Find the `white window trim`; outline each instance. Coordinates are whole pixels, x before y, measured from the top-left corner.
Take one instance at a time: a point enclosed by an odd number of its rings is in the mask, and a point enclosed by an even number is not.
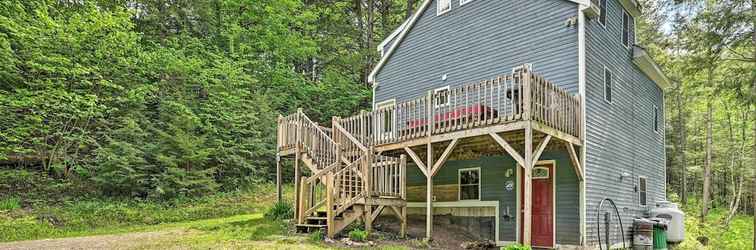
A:
[[[377,133],[379,136],[384,137],[387,135],[393,135],[394,133],[395,128],[392,127],[390,131],[384,131],[384,122],[385,121],[381,120],[379,121],[374,121],[378,123],[378,125],[379,133]],[[378,103],[375,105],[374,110],[378,110],[382,108],[387,107],[396,106],[396,99],[390,99]],[[392,115],[392,124],[396,125],[396,115]]]
[[[606,24],[608,21],[609,15],[608,17],[608,3],[609,0],[604,1],[604,10],[601,10],[601,1],[603,0],[599,0],[599,11],[601,11],[602,13],[600,13],[599,12],[599,17],[597,19],[598,23],[606,30],[607,29],[607,25]],[[601,21],[601,15],[603,14],[605,18],[603,24]],[[603,12],[606,12],[607,12],[607,13],[603,13]]]
[[[549,179],[551,175],[551,172],[548,167],[544,167],[540,166],[538,167],[534,167],[533,170],[540,169],[545,169],[547,174],[545,177],[540,177],[532,176],[532,179]]]
[[[661,119],[659,111],[659,107],[656,105],[654,105],[654,116],[653,123],[654,121],[653,127],[652,127],[657,134],[660,134],[661,127],[659,123],[660,123]]]
[[[638,176],[638,185],[637,183],[638,189],[638,203],[640,207],[647,207],[648,205],[648,178],[645,176]],[[641,204],[641,189],[640,180],[643,179],[644,179],[645,187],[645,192],[644,190],[645,196],[645,203],[647,204]]]
[[[440,16],[446,13],[451,11],[452,7],[452,0],[438,0],[440,1],[436,1],[437,5],[437,16]],[[448,1],[449,3],[449,8],[445,10],[442,10],[441,7],[441,1]]]
[[[481,168],[479,167],[475,167],[473,168],[466,168],[458,169],[458,201],[474,201],[476,200],[480,201],[481,200],[482,192],[481,194],[482,181]],[[465,199],[463,200],[461,197],[461,173],[464,171],[472,171],[470,170],[474,170],[478,172],[478,198],[476,199]]]
[[[450,100],[450,86],[448,85],[443,87],[435,89],[433,93],[434,97],[433,103],[435,108],[446,107],[444,106],[449,106],[451,101]],[[441,104],[439,105],[437,101],[439,99],[435,98],[435,97],[438,92],[444,91],[445,89],[447,92],[446,102],[445,104]]]
[[[472,0],[459,0],[460,7],[461,6],[462,6],[468,3],[474,1]]]
[[[605,66],[604,68],[602,79],[603,77],[603,93],[604,99],[607,103],[612,104],[613,104],[614,95],[614,91],[613,90],[616,84],[614,80],[615,78],[614,73]],[[607,83],[606,72],[609,72],[612,81],[611,90],[611,100],[607,99]]]
[[[630,26],[630,20],[631,16],[630,15],[627,11],[623,9],[622,14],[622,21],[621,19],[622,24],[621,31],[620,40],[623,46],[627,49],[631,48],[630,47],[629,43],[631,42],[630,39],[630,27],[626,27],[626,26]],[[623,39],[625,28],[627,28],[627,34],[628,38],[626,43]],[[625,24],[625,17],[627,17],[627,24]]]

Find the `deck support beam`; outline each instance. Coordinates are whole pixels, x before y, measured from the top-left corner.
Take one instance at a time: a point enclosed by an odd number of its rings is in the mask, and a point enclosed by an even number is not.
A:
[[[295,218],[302,218],[301,213],[304,211],[300,211],[299,205],[300,205],[302,201],[300,196],[301,192],[300,188],[302,183],[301,180],[301,174],[299,164],[301,152],[298,145],[295,153],[294,172],[295,188],[295,192],[294,196],[295,200],[294,212]],[[300,221],[299,223],[304,223]]]
[[[581,162],[577,155],[576,151],[573,144],[565,141],[565,145],[568,151],[568,154],[570,158],[573,167],[575,171],[579,181],[582,182],[584,179],[584,174]]]
[[[283,194],[282,185],[282,175],[281,158],[280,153],[276,153],[276,183],[277,201],[278,203],[282,203],[282,192]]]
[[[512,156],[517,163],[522,166],[526,166],[525,160],[523,158],[509,143],[500,136],[498,134],[491,132],[493,133],[489,133],[490,136],[511,156]]]
[[[433,177],[443,165],[451,154],[451,153],[455,147],[458,143],[459,139],[454,138],[450,143],[440,157],[433,165],[432,169],[430,172]]]
[[[430,241],[432,238],[433,216],[433,210],[432,206],[433,196],[433,177],[432,173],[430,169],[428,169],[427,174],[427,192],[426,200],[427,204],[426,215],[426,239]],[[429,142],[427,145],[427,166],[433,166],[433,153],[432,144]]]
[[[532,213],[532,170],[534,162],[532,153],[533,129],[529,124],[525,129],[525,148],[524,157],[525,165],[523,166],[524,170],[524,177],[523,208],[523,232],[522,243],[526,245],[531,245]]]
[[[531,162],[538,162],[539,159],[541,155],[544,151],[546,147],[550,141],[552,137],[551,135],[547,135],[544,139],[538,146],[533,154],[533,161]]]

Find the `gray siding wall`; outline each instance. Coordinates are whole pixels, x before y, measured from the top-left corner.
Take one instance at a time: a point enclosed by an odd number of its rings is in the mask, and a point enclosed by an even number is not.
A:
[[[527,63],[532,63],[536,72],[543,74],[548,79],[573,92],[577,92],[578,53],[577,46],[577,28],[564,25],[568,19],[577,15],[577,4],[564,0],[474,0],[460,7],[458,0],[452,0],[452,10],[437,17],[436,1],[431,2],[385,65],[376,77],[378,87],[374,94],[376,103],[394,98],[399,102],[423,96],[430,90],[448,85],[455,86],[496,76],[501,74],[510,73],[512,68]],[[440,80],[445,73],[448,77],[446,81]]]
[[[639,205],[639,195],[635,190],[639,176],[647,176],[648,198],[648,208],[652,208],[657,200],[665,200],[665,170],[663,93],[661,89],[635,66],[631,60],[631,50],[622,46],[622,7],[617,0],[607,0],[607,23],[605,28],[596,20],[589,22],[586,26],[586,46],[587,74],[586,97],[586,202],[587,240],[588,245],[596,245],[596,210],[599,203],[603,198],[612,198],[617,205],[621,214],[626,234],[626,241],[631,242],[630,227],[633,217],[642,216],[646,209]],[[604,66],[613,73],[613,103],[606,102],[604,96]],[[654,106],[659,107],[659,133],[653,130]],[[620,242],[619,232],[613,236],[614,243]],[[630,174],[629,178],[619,179],[622,173]]]
[[[516,241],[516,217],[505,217],[506,212],[510,211],[510,216],[516,216],[517,198],[517,191],[520,185],[516,178],[516,163],[510,156],[488,156],[473,160],[450,160],[442,167],[434,178],[434,185],[458,184],[458,170],[464,168],[481,167],[481,201],[499,201],[500,231],[500,241]],[[578,180],[567,154],[561,151],[545,151],[540,160],[556,160],[556,181],[555,185],[556,205],[556,244],[579,245],[579,240],[579,213],[579,201]],[[413,163],[407,169],[408,176],[407,180],[408,186],[424,186],[426,182],[424,175]],[[515,182],[514,191],[507,191],[505,187],[507,181]],[[512,176],[506,177],[505,172],[512,168]]]

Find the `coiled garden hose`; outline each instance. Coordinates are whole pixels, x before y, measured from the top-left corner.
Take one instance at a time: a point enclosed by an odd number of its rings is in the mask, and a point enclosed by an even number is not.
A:
[[[596,211],[597,215],[597,234],[599,249],[602,249],[601,245],[600,222],[601,209],[605,201],[609,201],[613,207],[616,214],[619,220],[620,229],[623,246],[623,249],[627,249],[624,232],[624,228],[622,224],[622,220],[617,207],[613,200],[609,198],[604,198],[599,204]],[[607,244],[606,250],[610,249],[609,234],[609,228],[607,227],[605,235],[607,240],[606,244]],[[604,219],[608,221],[608,218]]]

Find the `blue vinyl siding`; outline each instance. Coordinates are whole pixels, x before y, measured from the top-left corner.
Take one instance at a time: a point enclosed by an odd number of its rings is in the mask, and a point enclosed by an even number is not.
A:
[[[626,48],[622,43],[622,7],[617,0],[607,0],[607,23],[605,29],[596,19],[586,24],[586,61],[587,65],[586,104],[586,215],[587,245],[596,245],[596,208],[602,198],[611,198],[616,202],[625,225],[626,241],[632,241],[630,228],[633,217],[643,215],[646,209],[640,206],[638,194],[635,190],[639,176],[648,177],[648,208],[652,207],[657,201],[665,199],[665,168],[664,131],[654,132],[654,105],[663,111],[663,97],[662,90],[635,66],[632,60],[631,48]],[[603,81],[604,67],[609,69],[613,74],[612,103],[607,103],[604,99],[604,88]],[[664,124],[663,112],[659,112],[659,123]],[[612,237],[615,243],[621,240],[618,234]],[[619,179],[623,173],[630,174],[628,178]],[[633,31],[629,40],[634,42]]]
[[[476,0],[459,7],[459,1],[453,0],[451,11],[440,16],[436,16],[436,1],[431,2],[377,75],[376,79],[378,86],[375,92],[375,101],[379,102],[394,98],[399,102],[423,96],[430,90],[448,85],[455,86],[490,78],[502,74],[510,73],[512,68],[527,63],[532,63],[536,72],[542,74],[548,79],[573,93],[577,92],[578,51],[577,46],[577,28],[565,25],[567,20],[577,15],[577,4],[562,0],[526,0],[490,1]],[[448,77],[446,81],[441,80],[445,73]]]

